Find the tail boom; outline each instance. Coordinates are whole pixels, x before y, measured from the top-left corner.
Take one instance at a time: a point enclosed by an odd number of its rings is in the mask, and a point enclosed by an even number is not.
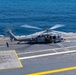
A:
[[[9,36],[11,41],[15,40],[16,42],[18,40],[16,36],[10,31],[12,30],[8,30],[7,32]]]

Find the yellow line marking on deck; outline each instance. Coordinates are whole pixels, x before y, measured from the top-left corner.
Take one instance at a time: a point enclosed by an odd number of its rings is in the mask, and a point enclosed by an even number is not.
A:
[[[18,57],[18,53],[17,55],[16,50],[14,50],[14,54],[15,53],[19,63],[20,63],[20,67],[23,67],[21,62],[19,58]]]
[[[12,51],[6,50],[8,51],[0,51],[1,52],[13,52],[15,55],[20,65],[19,67],[12,67],[4,68],[0,68],[0,70],[6,70],[10,69],[19,68],[23,67],[21,62],[19,58],[18,57],[17,52],[16,54],[16,50],[10,50]]]
[[[26,75],[41,75],[50,74],[62,72],[74,70],[76,70],[76,66],[72,66],[72,67],[60,68],[61,69],[51,70],[45,71],[36,73],[28,74]]]

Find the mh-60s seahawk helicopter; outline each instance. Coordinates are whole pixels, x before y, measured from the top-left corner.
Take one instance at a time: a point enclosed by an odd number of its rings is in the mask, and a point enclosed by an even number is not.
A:
[[[24,41],[25,42],[39,43],[55,43],[63,41],[63,38],[61,34],[65,32],[54,31],[54,29],[64,26],[59,24],[58,24],[52,27],[39,32],[37,32],[33,34],[28,35],[19,37],[15,36],[11,31],[12,30],[8,30],[7,33],[9,34],[11,41],[14,40],[15,41],[19,41],[19,43]],[[43,29],[41,28],[28,25],[24,25],[20,27],[30,28],[39,29]]]

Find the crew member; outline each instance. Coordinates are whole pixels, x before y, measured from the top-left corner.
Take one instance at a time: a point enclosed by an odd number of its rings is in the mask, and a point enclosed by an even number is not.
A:
[[[9,47],[8,41],[7,43],[6,41],[6,46]]]

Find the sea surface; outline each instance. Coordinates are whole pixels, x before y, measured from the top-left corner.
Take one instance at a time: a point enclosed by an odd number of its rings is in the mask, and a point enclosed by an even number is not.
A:
[[[0,35],[4,35],[7,36],[6,30],[7,31],[8,29],[12,30],[12,32],[16,35],[25,35],[33,33],[38,31],[42,31],[40,30],[29,28],[23,28],[20,26],[24,25],[28,25],[40,27],[44,29],[49,28],[57,24],[62,24],[66,26],[56,29],[55,30],[67,32],[76,32],[76,0],[0,0]]]

